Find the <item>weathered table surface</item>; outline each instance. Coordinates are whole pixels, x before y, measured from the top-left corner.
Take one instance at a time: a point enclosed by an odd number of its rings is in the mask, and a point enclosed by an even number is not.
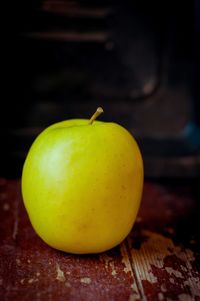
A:
[[[132,232],[120,246],[102,254],[82,256],[68,254],[57,251],[49,247],[36,235],[31,226],[23,205],[20,192],[20,180],[11,181],[0,179],[0,267],[0,300],[35,300],[51,300],[55,301],[62,300],[111,301],[132,300],[178,300],[183,301],[200,300],[200,258],[199,239],[200,201],[189,186],[164,185],[147,182],[145,184],[142,205],[135,225]]]

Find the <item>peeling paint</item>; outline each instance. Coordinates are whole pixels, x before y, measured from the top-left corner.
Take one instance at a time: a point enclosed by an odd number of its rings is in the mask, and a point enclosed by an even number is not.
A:
[[[63,282],[66,280],[65,277],[64,273],[60,268],[59,264],[57,262],[56,267],[57,274],[56,278],[58,281]]]
[[[114,261],[110,261],[110,264],[109,262],[111,269],[111,273],[114,277],[118,274],[117,273],[115,269]]]
[[[120,250],[122,257],[122,263],[124,264],[124,268],[123,270],[126,274],[129,273],[130,273],[132,281],[133,280],[131,284],[131,288],[133,289],[134,294],[131,294],[132,298],[136,298],[132,300],[136,300],[140,299],[140,297],[139,293],[135,293],[139,291],[138,290],[136,283],[134,280],[134,276],[131,264],[129,259],[127,250],[124,241],[120,246]]]
[[[38,279],[36,279],[32,278],[28,280],[28,283],[31,284],[38,281]]]
[[[176,270],[172,269],[174,268],[169,267],[165,267],[165,269],[170,275],[174,275],[176,277],[180,278],[184,278],[180,271]]]
[[[111,274],[115,277],[117,274],[117,270],[116,272],[114,263],[113,258],[108,256],[105,254],[101,254],[99,257],[101,258],[99,259],[105,263],[105,266],[106,270],[109,270],[110,267],[111,270]]]
[[[105,268],[108,269],[110,261],[114,260],[113,259],[113,258],[105,254],[101,254],[100,256],[99,254],[100,261],[104,262],[105,264]]]
[[[156,301],[183,301],[200,300],[199,254],[197,254],[198,238],[193,230],[193,223],[189,224],[193,216],[193,211],[187,209],[193,209],[193,198],[183,201],[186,195],[173,193],[173,187],[159,190],[160,185],[145,184],[144,202],[133,230],[128,237],[120,246],[102,254],[81,256],[57,251],[43,244],[33,231],[22,203],[20,191],[20,181],[8,181],[5,188],[1,187],[2,192],[7,195],[7,199],[1,202],[0,210],[3,232],[3,242],[0,248],[0,254],[2,258],[3,274],[0,279],[0,299],[27,300],[75,300],[79,299],[88,300],[97,300]],[[164,200],[163,193],[168,195]],[[184,233],[185,225],[188,231]],[[9,211],[5,212],[9,208],[6,204],[10,205]],[[189,246],[186,250],[185,246]]]
[[[84,277],[80,279],[80,282],[86,284],[90,284],[91,282],[91,278],[88,277]]]
[[[186,249],[184,253],[178,245],[178,247],[174,245],[173,241],[171,239],[160,234],[145,230],[145,231],[142,232],[142,235],[147,236],[148,240],[143,242],[142,246],[141,246],[140,250],[132,249],[132,258],[137,257],[138,260],[141,264],[143,260],[143,253],[148,252],[149,255],[148,258],[149,261],[144,264],[148,265],[146,267],[150,272],[151,268],[151,264],[158,268],[163,268],[164,264],[164,260],[166,256],[171,255],[171,253],[168,249],[172,249],[174,254],[179,258],[185,262],[186,262],[185,257],[187,256],[189,260],[188,267],[188,268],[192,269],[191,262],[195,259],[192,251],[188,249]],[[132,242],[129,237],[129,246],[131,247]],[[149,280],[149,279],[144,278],[144,279]]]
[[[154,273],[154,269],[158,269],[163,272],[170,274],[169,282],[173,285],[177,285],[176,279],[182,279],[182,284],[178,286],[182,290],[183,294],[182,299],[186,290],[187,291],[190,286],[191,297],[194,298],[197,296],[200,297],[200,281],[199,277],[194,277],[194,273],[192,271],[192,265],[195,259],[194,253],[189,249],[185,249],[183,250],[181,246],[176,246],[171,239],[160,234],[145,230],[141,234],[142,237],[147,235],[148,239],[143,242],[140,249],[136,249],[132,248],[131,253],[133,264],[136,271],[138,271],[138,277],[142,280],[147,281],[153,284],[159,283],[164,280],[162,278],[158,278],[159,274],[158,275]],[[132,245],[132,238],[129,238],[128,242],[130,249]],[[168,290],[164,288],[162,283],[161,290],[164,293]],[[184,264],[180,264],[181,261]]]
[[[191,277],[187,277],[189,278],[183,282],[183,285],[186,286],[190,287],[190,289],[192,293],[193,296],[198,297],[200,298],[200,277],[196,277],[190,276]]]
[[[185,272],[187,272],[187,268],[186,268],[182,265],[180,265],[181,269]]]
[[[122,255],[122,262],[124,265],[124,269],[123,269],[125,273],[130,273],[131,275],[132,276],[133,276],[133,272],[132,269],[128,256],[125,245],[124,244],[123,242],[120,247],[120,251]]]
[[[151,272],[153,271],[149,271],[149,278],[151,283],[157,283],[158,281],[157,277]]]

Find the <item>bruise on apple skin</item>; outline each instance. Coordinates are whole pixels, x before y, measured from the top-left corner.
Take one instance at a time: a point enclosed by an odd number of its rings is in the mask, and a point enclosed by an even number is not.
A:
[[[200,219],[198,208],[191,192],[185,188],[170,187],[145,182],[142,206],[132,232],[121,245],[107,252],[94,255],[74,255],[60,252],[49,247],[36,235],[31,226],[24,208],[20,191],[20,181],[0,180],[0,238],[2,243],[0,249],[1,262],[0,269],[0,300],[28,300],[74,300],[121,301],[160,300],[188,300],[200,300],[200,268],[198,230],[193,227],[187,230],[185,237],[180,234],[180,225],[184,230],[183,220],[188,227],[195,224],[191,220]],[[9,209],[4,209],[5,202]]]

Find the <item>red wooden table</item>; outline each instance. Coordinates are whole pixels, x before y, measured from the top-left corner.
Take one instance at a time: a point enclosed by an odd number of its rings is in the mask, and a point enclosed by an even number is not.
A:
[[[145,182],[142,205],[135,225],[130,235],[121,245],[107,252],[96,255],[73,255],[57,251],[49,247],[36,235],[31,226],[24,208],[21,197],[19,180],[10,180],[0,179],[0,300],[27,300],[31,301],[48,300],[56,301],[61,300],[111,301],[136,300],[165,300],[196,301],[200,300],[200,259],[199,238],[200,202],[195,191],[190,186],[178,185],[163,185],[149,182]]]

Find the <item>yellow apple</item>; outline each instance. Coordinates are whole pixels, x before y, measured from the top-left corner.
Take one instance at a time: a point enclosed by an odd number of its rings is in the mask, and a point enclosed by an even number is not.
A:
[[[76,119],[59,122],[45,129],[36,139],[30,149],[24,164],[22,176],[22,192],[24,203],[33,227],[39,236],[49,245],[60,250],[78,254],[102,252],[111,248],[123,241],[130,231],[134,223],[140,204],[143,185],[143,161],[137,143],[129,132],[124,128],[116,123],[95,121],[96,117],[103,111],[99,107],[90,120],[84,119]]]

